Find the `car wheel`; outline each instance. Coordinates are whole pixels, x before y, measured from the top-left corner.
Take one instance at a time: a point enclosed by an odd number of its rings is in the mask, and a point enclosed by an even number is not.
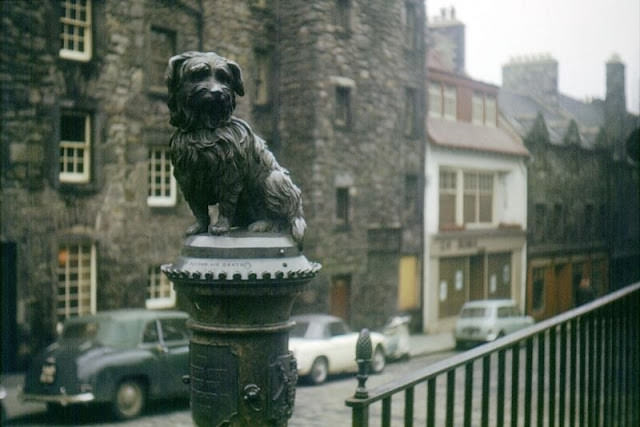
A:
[[[373,373],[380,373],[384,370],[386,363],[385,355],[384,351],[381,346],[377,346],[374,352],[371,365]]]
[[[54,417],[59,417],[63,415],[63,407],[61,404],[53,402],[47,402],[46,405],[46,409],[49,415],[53,416]]]
[[[125,380],[120,383],[117,388],[113,405],[113,411],[115,416],[119,419],[129,419],[137,417],[142,411],[144,407],[146,398],[146,391],[143,385],[139,382],[135,380]]]
[[[328,363],[327,359],[323,357],[320,357],[315,359],[312,365],[310,373],[309,378],[314,385],[322,384],[326,379],[328,375]]]

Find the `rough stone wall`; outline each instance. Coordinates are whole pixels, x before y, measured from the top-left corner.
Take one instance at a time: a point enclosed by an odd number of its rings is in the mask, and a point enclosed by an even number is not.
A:
[[[183,232],[193,219],[180,193],[174,208],[150,208],[147,203],[149,146],[168,144],[171,131],[165,93],[150,89],[151,27],[176,32],[176,53],[188,50],[213,50],[238,62],[243,69],[247,96],[239,99],[236,115],[246,119],[267,140],[303,191],[309,233],[305,241],[305,254],[325,266],[319,279],[297,305],[297,311],[328,311],[329,280],[337,274],[352,274],[351,309],[353,326],[378,325],[396,309],[398,257],[402,254],[418,254],[421,249],[421,217],[408,215],[403,211],[406,173],[422,178],[422,135],[403,136],[404,88],[411,87],[417,90],[421,118],[424,113],[424,46],[414,53],[404,50],[403,17],[404,1],[352,1],[352,31],[348,37],[336,34],[333,0],[312,1],[271,0],[263,8],[259,0],[236,1],[162,0],[93,1],[94,55],[87,64],[59,58],[58,2],[51,0],[32,7],[20,2],[2,2],[0,83],[2,87],[1,238],[18,244],[18,301],[21,327],[35,334],[27,339],[37,348],[51,339],[56,321],[55,307],[58,245],[70,236],[81,236],[95,242],[97,249],[97,309],[144,306],[149,266],[171,261],[179,251]],[[65,185],[57,180],[60,112],[68,108],[86,109],[92,116],[92,176],[89,184]],[[356,86],[352,95],[353,129],[346,131],[334,128],[335,77],[351,79]],[[271,99],[267,105],[256,106],[253,98],[257,49],[272,54]],[[351,226],[344,231],[334,225],[336,181],[351,181]],[[405,235],[387,256],[370,246],[384,246],[385,240],[372,242],[370,229]],[[421,18],[424,23],[424,2],[415,1]]]
[[[151,24],[177,31],[177,50],[197,50],[199,41],[197,8],[183,7],[191,2],[158,2],[147,0],[129,0],[124,2],[93,2],[94,45],[92,60],[86,63],[63,60],[58,56],[58,2],[44,2],[37,9],[20,2],[3,2],[2,59],[2,204],[2,239],[18,242],[18,303],[21,327],[33,333],[35,348],[50,339],[56,319],[55,308],[58,245],[71,236],[82,236],[95,243],[97,248],[97,309],[144,306],[149,265],[167,262],[178,253],[182,230],[192,221],[184,203],[179,201],[176,208],[152,209],[146,204],[149,143],[167,144],[170,133],[165,95],[150,92],[146,81],[149,65],[149,33]],[[92,150],[91,179],[88,184],[64,185],[58,181],[57,158],[60,112],[64,108],[82,108],[90,112],[92,120]]]
[[[335,23],[335,1],[328,0],[306,3],[283,0],[280,4],[282,33],[296,35],[281,39],[281,90],[280,129],[285,157],[294,177],[302,185],[310,231],[306,239],[307,254],[323,262],[322,277],[314,283],[315,288],[298,305],[299,309],[327,309],[331,277],[343,275],[351,275],[351,320],[354,325],[379,324],[396,309],[397,265],[400,249],[386,257],[385,269],[395,280],[387,280],[367,269],[371,247],[367,237],[370,229],[398,229],[411,228],[403,216],[405,174],[412,173],[421,177],[422,149],[420,137],[405,137],[403,128],[405,88],[414,87],[419,95],[420,108],[424,111],[424,49],[411,53],[404,49],[403,16],[404,2],[375,1],[351,2],[351,31],[346,35]],[[334,123],[337,84],[350,84],[352,122],[349,129],[341,128]],[[349,186],[351,223],[347,228],[336,225],[336,187],[345,183]],[[406,242],[408,253],[417,252],[421,246],[419,242]],[[424,23],[424,8],[417,2],[418,7]]]

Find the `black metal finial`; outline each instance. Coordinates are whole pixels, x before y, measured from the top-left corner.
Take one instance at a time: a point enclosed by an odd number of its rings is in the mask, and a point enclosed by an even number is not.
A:
[[[359,398],[368,398],[368,392],[366,388],[366,382],[368,378],[369,369],[371,364],[373,349],[369,330],[365,328],[360,331],[356,346],[356,361],[358,365],[358,372],[357,376],[358,384],[354,397]]]

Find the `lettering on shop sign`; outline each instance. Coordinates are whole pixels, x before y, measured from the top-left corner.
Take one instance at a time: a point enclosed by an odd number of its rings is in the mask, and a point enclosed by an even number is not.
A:
[[[458,248],[461,249],[473,248],[477,247],[477,239],[473,238],[466,238],[462,239],[458,239]]]

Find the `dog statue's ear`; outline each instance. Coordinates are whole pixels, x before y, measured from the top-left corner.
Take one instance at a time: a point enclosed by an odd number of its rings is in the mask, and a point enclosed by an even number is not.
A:
[[[235,93],[240,96],[244,96],[244,85],[240,68],[238,64],[232,61],[227,60],[227,64],[232,75],[233,79],[232,83],[232,87]]]
[[[178,108],[176,96],[177,96],[177,89],[181,78],[180,75],[180,67],[183,62],[201,54],[198,52],[192,51],[188,51],[170,58],[165,76],[168,92],[167,104],[170,111],[170,123],[175,126],[179,127],[185,119],[183,111]]]

